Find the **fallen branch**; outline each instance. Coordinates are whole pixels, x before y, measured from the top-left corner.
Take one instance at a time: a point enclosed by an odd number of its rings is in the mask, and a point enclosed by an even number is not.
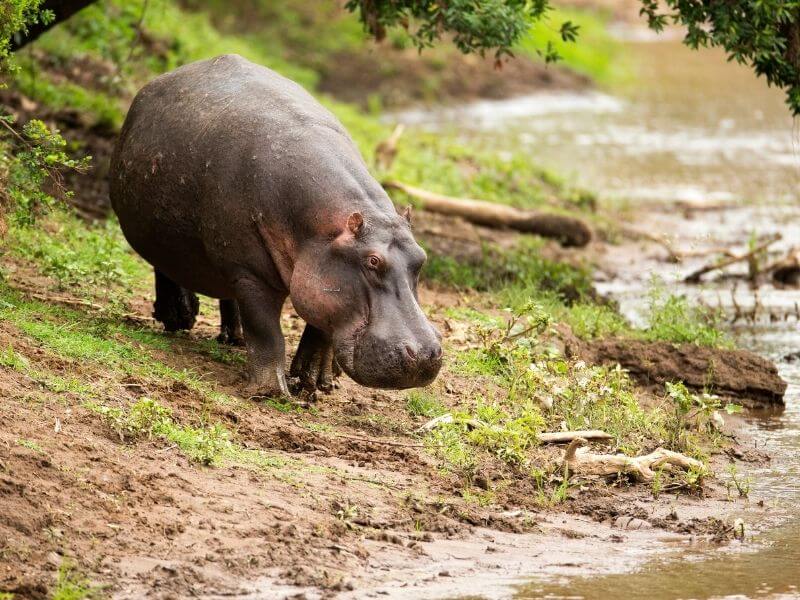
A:
[[[773,281],[779,284],[791,286],[795,286],[800,285],[800,248],[795,247],[789,250],[786,256],[764,267],[763,272],[772,274]]]
[[[767,250],[770,246],[781,239],[781,234],[775,234],[745,254],[732,254],[728,257],[705,266],[693,272],[684,278],[684,282],[691,283],[699,283],[702,275],[712,271],[721,269],[740,262],[750,261],[760,254]]]
[[[564,464],[570,473],[580,475],[590,475],[607,476],[623,474],[628,474],[638,481],[651,481],[655,476],[654,470],[660,467],[677,467],[685,470],[694,469],[701,471],[705,469],[702,462],[679,453],[660,448],[649,454],[637,457],[630,457],[623,454],[596,454],[580,447],[587,445],[588,441],[582,438],[575,438],[566,449],[564,456]]]
[[[612,435],[600,430],[585,430],[581,431],[570,431],[564,432],[542,433],[537,436],[542,443],[551,443],[556,444],[572,442],[576,439],[593,440],[598,441],[614,439]]]
[[[386,190],[394,189],[399,190],[419,201],[425,210],[441,214],[460,217],[472,223],[494,228],[508,228],[557,240],[564,246],[582,247],[588,244],[592,237],[592,231],[586,223],[577,218],[534,211],[522,210],[506,205],[473,199],[450,197],[395,181],[385,181],[381,184]]]

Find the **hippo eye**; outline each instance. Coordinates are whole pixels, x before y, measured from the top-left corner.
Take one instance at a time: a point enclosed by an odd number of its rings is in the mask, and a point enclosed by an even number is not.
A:
[[[379,256],[373,254],[368,256],[366,263],[368,267],[373,270],[378,270],[380,267],[382,262]]]

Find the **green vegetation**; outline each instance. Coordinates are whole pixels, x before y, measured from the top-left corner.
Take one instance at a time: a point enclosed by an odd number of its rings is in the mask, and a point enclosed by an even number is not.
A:
[[[219,463],[221,459],[231,448],[230,433],[219,424],[199,427],[183,427],[176,424],[170,409],[149,398],[141,398],[126,410],[116,407],[88,405],[94,410],[104,417],[111,428],[117,433],[121,441],[132,440],[141,437],[161,437],[175,444],[188,456],[199,463],[211,466]]]
[[[100,588],[92,585],[88,579],[77,571],[75,567],[67,561],[64,561],[59,569],[55,586],[51,592],[50,596],[50,600],[85,600],[99,597]]]
[[[520,50],[531,55],[549,46],[557,52],[560,58],[559,62],[573,70],[592,78],[593,81],[603,84],[617,83],[627,78],[630,65],[619,42],[610,37],[608,30],[608,18],[593,11],[583,11],[567,8],[555,7],[540,21],[534,24],[528,35],[522,38],[518,45]],[[558,25],[567,21],[578,27],[579,43],[572,43],[562,39]]]
[[[52,17],[51,13],[40,12],[39,7],[43,0],[11,0],[3,2],[0,8],[0,73],[8,67],[9,50],[11,37],[17,32],[36,22],[41,19],[45,21]]]
[[[720,329],[721,314],[707,307],[691,304],[686,297],[667,293],[663,282],[653,279],[649,296],[648,326],[644,333],[645,339],[670,341],[680,343],[692,343],[704,346],[729,348],[733,346],[732,339]]]
[[[549,505],[565,498],[570,483],[559,474],[559,463],[551,461],[539,446],[538,435],[543,431],[600,429],[613,435],[616,450],[630,455],[643,453],[660,446],[705,460],[708,445],[721,443],[714,420],[716,411],[736,412],[738,406],[724,405],[713,395],[692,393],[679,383],[667,384],[664,398],[652,405],[641,404],[628,373],[619,368],[591,366],[563,356],[551,346],[549,339],[552,319],[541,307],[532,303],[523,310],[513,312],[505,319],[473,317],[472,336],[477,342],[455,352],[450,368],[454,375],[469,377],[473,394],[448,411],[436,404],[434,398],[415,392],[407,396],[409,413],[433,417],[447,413],[425,437],[426,445],[442,460],[445,467],[471,481],[486,463],[496,459],[538,482],[541,505]],[[691,473],[684,475],[661,474],[660,482],[671,487],[696,486],[703,473]]]
[[[129,294],[136,284],[146,279],[151,270],[144,262],[133,254],[114,219],[89,225],[81,221],[72,214],[59,210],[47,221],[47,228],[11,227],[8,238],[8,250],[16,257],[36,263],[44,274],[53,278],[62,289],[81,289],[87,292],[101,288],[105,295],[110,288]]]
[[[19,446],[27,448],[34,451],[38,453],[44,453],[44,451],[40,445],[34,441],[24,439],[20,439],[16,441]]]
[[[410,391],[406,397],[406,409],[412,416],[436,417],[446,412],[445,408],[431,392],[425,389]]]

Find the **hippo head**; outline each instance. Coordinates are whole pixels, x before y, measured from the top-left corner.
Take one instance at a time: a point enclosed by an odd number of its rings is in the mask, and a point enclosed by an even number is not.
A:
[[[417,295],[418,276],[427,256],[411,235],[408,215],[381,216],[367,220],[358,212],[349,215],[328,235],[309,245],[296,259],[290,287],[291,298],[296,311],[309,323],[331,336],[338,365],[357,383],[371,387],[400,389],[427,385],[435,379],[443,362],[440,335],[422,312]]]

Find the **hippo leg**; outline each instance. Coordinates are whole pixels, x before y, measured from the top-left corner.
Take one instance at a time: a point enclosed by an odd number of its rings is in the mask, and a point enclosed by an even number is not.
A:
[[[290,368],[290,377],[296,378],[298,389],[311,393],[318,390],[328,393],[333,389],[333,377],[341,372],[335,363],[333,347],[331,339],[319,329],[307,324],[303,333]]]
[[[278,397],[290,397],[285,375],[285,343],[280,324],[280,313],[287,294],[274,290],[259,280],[248,278],[240,278],[235,284],[237,299],[248,358],[250,381],[248,391],[251,396]]]
[[[244,346],[244,339],[242,331],[241,319],[238,306],[236,300],[228,299],[223,299],[219,301],[221,324],[220,333],[216,339],[220,343],[236,346]]]
[[[155,286],[156,296],[154,307],[153,317],[164,325],[165,330],[171,332],[182,330],[190,330],[193,326],[199,310],[199,302],[197,296],[192,292],[180,286],[168,278],[161,272],[155,269]]]

